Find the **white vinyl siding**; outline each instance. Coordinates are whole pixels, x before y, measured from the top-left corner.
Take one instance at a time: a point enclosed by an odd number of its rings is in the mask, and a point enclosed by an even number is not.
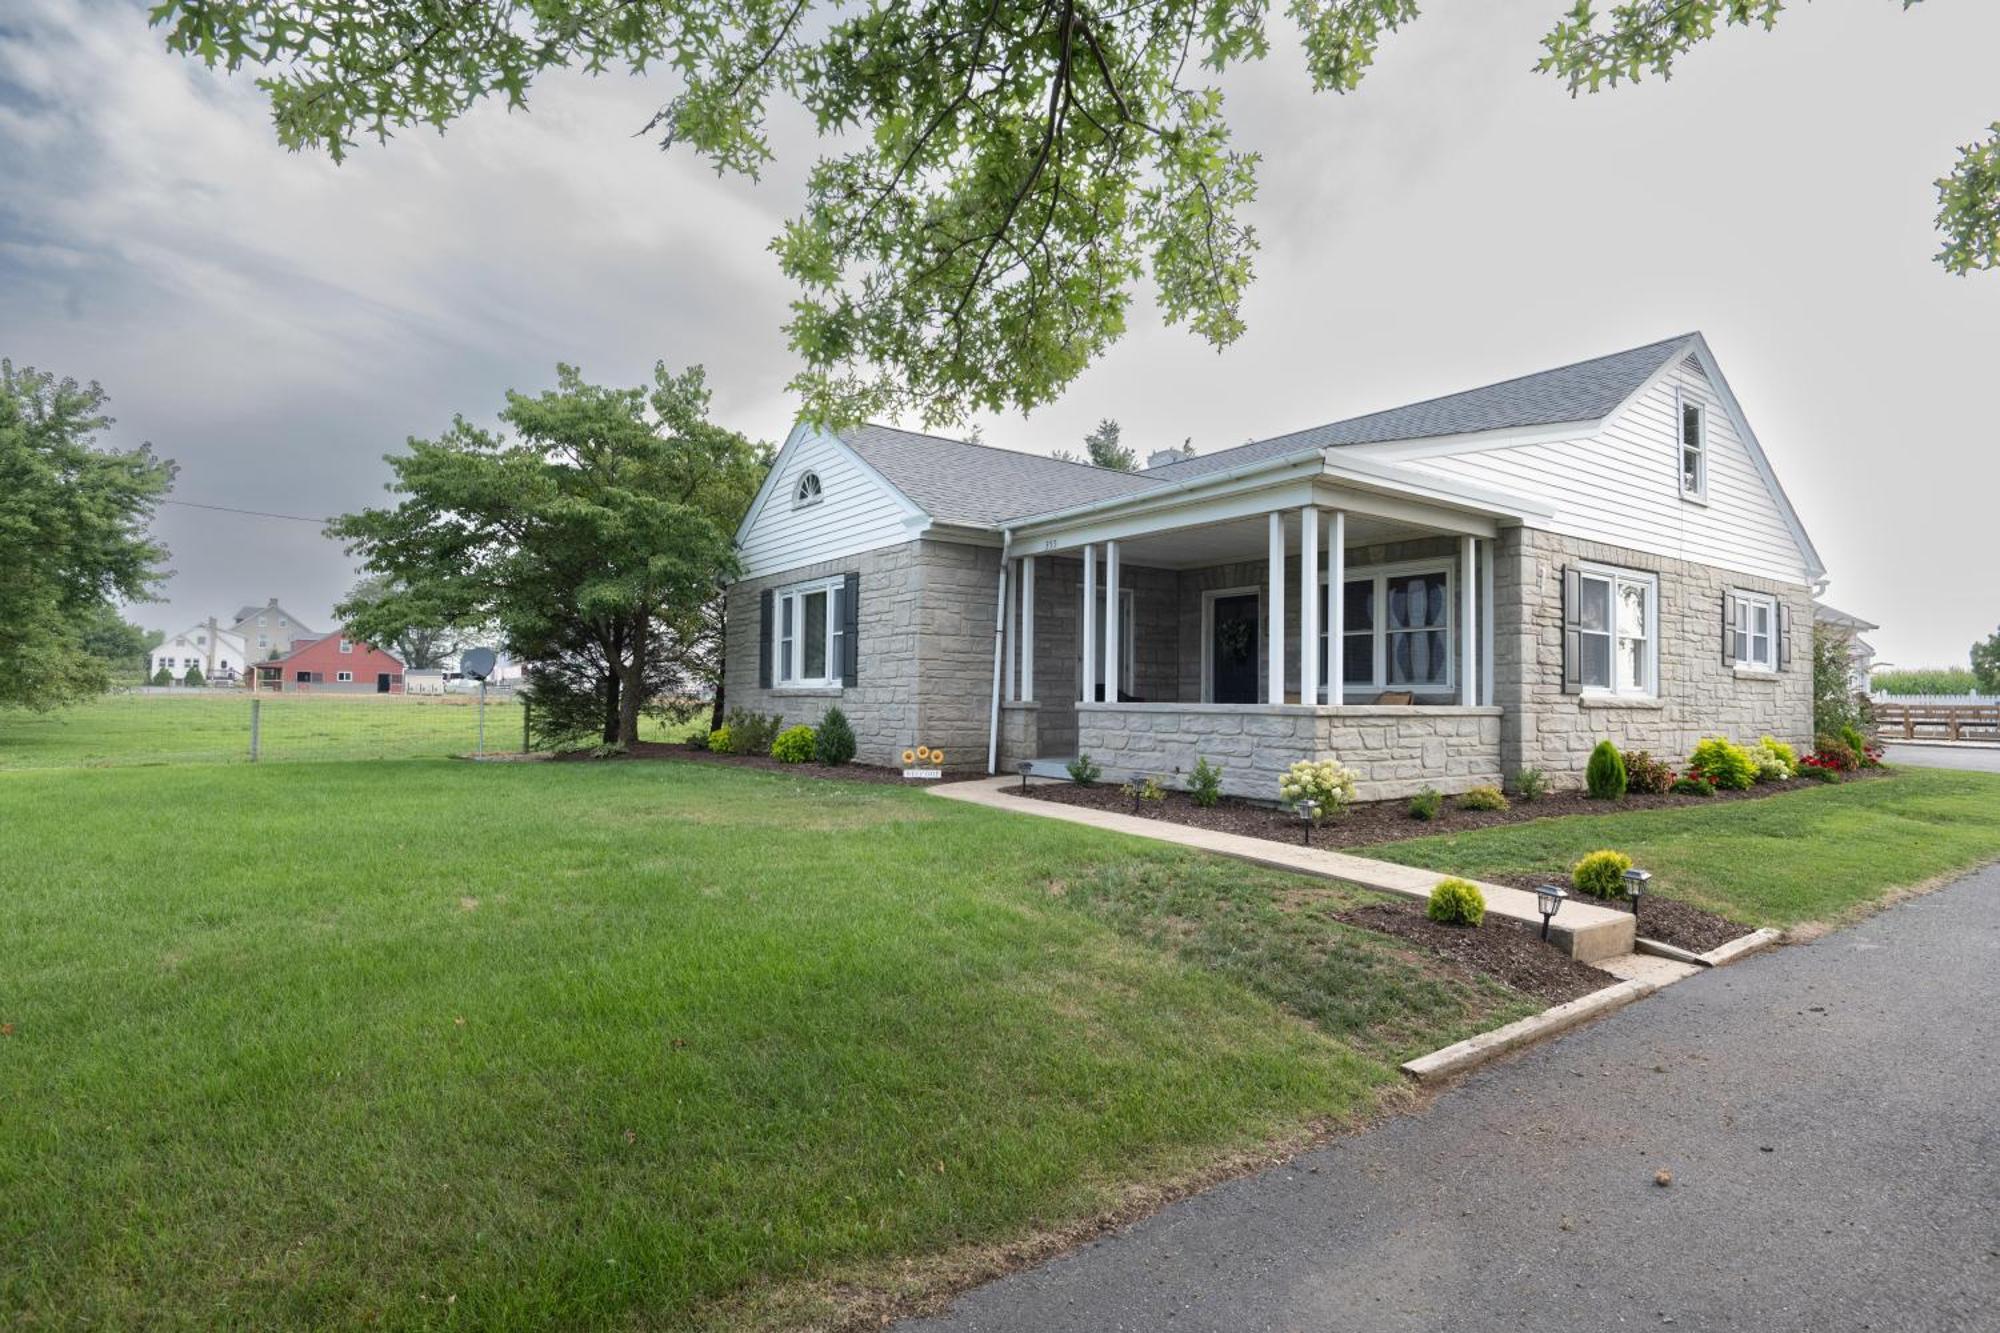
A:
[[[1598,435],[1576,440],[1483,449],[1403,461],[1400,465],[1551,501],[1556,515],[1533,525],[1557,533],[1794,583],[1808,583],[1807,560],[1720,398],[1708,381],[1682,364],[1651,385]],[[1689,503],[1682,494],[1679,406],[1682,397],[1704,403],[1704,504]]]
[[[739,541],[743,578],[760,577],[835,560],[911,540],[922,523],[909,504],[831,435],[803,431],[782,451],[775,465],[776,473]],[[806,473],[817,475],[820,485],[817,501],[800,506],[794,501]]]

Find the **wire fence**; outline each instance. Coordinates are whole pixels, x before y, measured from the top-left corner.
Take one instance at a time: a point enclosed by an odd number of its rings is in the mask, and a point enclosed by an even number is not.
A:
[[[243,690],[127,691],[48,715],[0,712],[0,770],[152,764],[358,760],[520,754],[527,749],[528,706],[507,694],[491,693],[482,711],[477,695],[413,696],[404,695],[252,694]]]

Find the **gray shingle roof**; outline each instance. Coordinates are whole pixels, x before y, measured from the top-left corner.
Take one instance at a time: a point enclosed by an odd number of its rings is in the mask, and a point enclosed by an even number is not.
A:
[[[1441,397],[1327,424],[1148,470],[1143,475],[1175,482],[1269,458],[1277,458],[1315,448],[1336,447],[1598,419],[1613,410],[1696,335],[1688,334],[1633,349]]]
[[[840,431],[838,438],[933,518],[943,522],[983,526],[996,525],[1008,519],[1151,489],[1160,482],[1133,474],[1021,452],[868,424]]]
[[[1132,473],[869,424],[839,432],[840,439],[937,521],[988,526],[1146,490],[1261,461],[1277,459],[1315,449],[1600,419],[1617,407],[1671,356],[1680,354],[1696,335],[1688,334],[1617,353],[1401,407],[1352,418]]]

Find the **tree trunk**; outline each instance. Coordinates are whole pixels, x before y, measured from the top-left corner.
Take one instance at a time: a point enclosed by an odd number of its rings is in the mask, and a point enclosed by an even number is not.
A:
[[[629,748],[635,746],[638,740],[638,725],[641,706],[645,701],[644,683],[648,645],[648,622],[642,617],[633,629],[626,675],[620,701],[618,741]]]
[[[712,701],[709,731],[714,731],[723,725],[725,713],[724,690],[724,673],[721,668],[725,659],[726,631],[726,601],[725,610],[717,615],[716,650],[715,660],[716,666],[712,683]]]
[[[605,709],[601,742],[608,745],[618,741],[621,713],[622,636],[614,626],[609,641],[604,646],[607,669],[605,681]]]

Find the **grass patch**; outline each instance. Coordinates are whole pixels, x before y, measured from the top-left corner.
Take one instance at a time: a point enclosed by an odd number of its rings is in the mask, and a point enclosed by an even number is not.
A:
[[[0,771],[65,767],[248,762],[251,701],[249,692],[188,692],[184,694],[114,694],[46,715],[0,707]],[[264,761],[438,757],[474,751],[480,726],[475,696],[279,695],[260,695],[260,753]],[[492,752],[518,752],[522,747],[522,706],[495,695],[486,708],[486,745]],[[706,725],[706,716],[678,726],[642,718],[642,740],[675,741]]]
[[[1024,820],[896,789],[676,763],[475,766],[441,761],[117,769],[0,774],[0,1150],[0,1323],[12,1327],[698,1327],[739,1323],[831,1282],[908,1280],[909,1265],[1058,1228],[1323,1120],[1363,1115],[1396,1080],[1392,1059],[1512,1014],[1507,996],[1398,953],[1393,943],[1279,911],[1297,881],[1052,821]]]
[[[1361,855],[1476,877],[1548,875],[1600,847],[1622,850],[1655,874],[1654,890],[1750,925],[1779,927],[1840,918],[1911,886],[2000,858],[2000,775],[1907,767],[1877,779],[1711,806],[1557,818],[1364,848]]]

